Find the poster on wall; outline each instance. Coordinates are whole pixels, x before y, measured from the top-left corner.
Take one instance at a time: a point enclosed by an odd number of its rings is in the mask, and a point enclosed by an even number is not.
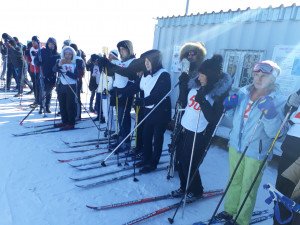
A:
[[[288,96],[294,92],[298,91],[300,88],[300,47],[298,46],[290,46],[278,45],[280,46],[275,46],[272,59],[274,61],[279,65],[281,69],[281,73],[279,77],[278,77],[276,81],[280,86],[280,88],[284,95]]]
[[[172,58],[172,62],[171,69],[172,72],[176,72],[180,73],[181,71],[180,56],[180,52],[181,46],[174,46]]]

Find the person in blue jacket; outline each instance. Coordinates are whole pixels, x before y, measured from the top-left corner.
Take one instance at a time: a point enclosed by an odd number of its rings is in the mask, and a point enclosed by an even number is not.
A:
[[[266,60],[256,64],[253,69],[253,80],[252,84],[241,88],[238,93],[224,99],[224,108],[227,110],[228,116],[232,118],[233,126],[230,134],[229,143],[229,151],[230,177],[233,172],[240,158],[243,151],[248,147],[244,158],[243,158],[233,179],[225,199],[224,211],[218,214],[216,218],[227,220],[226,225],[233,224],[233,220],[238,212],[243,201],[257,173],[262,162],[268,155],[268,150],[279,129],[284,117],[284,107],[285,99],[279,90],[278,86],[275,82],[277,77],[280,73],[280,69],[278,65],[270,60]],[[255,205],[257,192],[262,176],[261,172],[237,220],[237,224],[242,225],[248,225]]]

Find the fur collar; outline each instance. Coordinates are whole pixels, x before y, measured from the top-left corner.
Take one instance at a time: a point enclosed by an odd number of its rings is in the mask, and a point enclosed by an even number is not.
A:
[[[226,73],[223,72],[221,75],[221,78],[215,83],[213,88],[209,93],[208,95],[214,99],[215,99],[223,95],[228,91],[230,90],[232,83],[232,79],[230,75]],[[198,76],[190,80],[188,85],[189,87],[189,89],[199,89],[200,87],[198,80]]]

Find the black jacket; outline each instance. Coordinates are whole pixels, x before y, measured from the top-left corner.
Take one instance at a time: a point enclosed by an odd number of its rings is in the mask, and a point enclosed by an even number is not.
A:
[[[206,140],[209,141],[212,134],[223,112],[224,107],[223,106],[223,102],[225,98],[226,97],[227,97],[231,87],[232,83],[232,79],[230,75],[225,73],[222,73],[220,78],[214,85],[211,90],[208,91],[207,95],[209,95],[214,101],[213,105],[211,105],[205,98],[204,100],[199,102],[200,106],[205,118],[209,123],[207,126],[205,134],[207,136]],[[199,83],[197,77],[189,81],[189,88],[192,88],[199,87]]]
[[[40,57],[35,57],[34,61],[35,65],[40,66],[41,66],[45,84],[54,85],[55,85],[56,79],[56,72],[53,71],[53,68],[56,63],[57,60],[60,59],[60,55],[58,54],[56,50],[52,50],[48,48],[48,45],[47,47],[40,50]]]

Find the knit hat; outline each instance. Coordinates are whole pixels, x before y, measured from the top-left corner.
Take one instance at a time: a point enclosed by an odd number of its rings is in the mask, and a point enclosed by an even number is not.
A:
[[[206,75],[208,83],[209,86],[213,86],[220,78],[221,72],[222,74],[223,64],[223,57],[220,55],[216,54],[210,59],[205,60],[200,66],[199,71],[199,72],[205,75]]]
[[[118,54],[118,50],[111,50],[109,53],[110,56],[111,54],[114,58],[118,59],[119,55]]]
[[[32,39],[32,41],[36,41],[34,42],[40,43],[40,41],[38,36],[33,36]]]
[[[94,62],[99,61],[100,57],[100,56],[96,54],[92,54],[91,57],[91,62]]]
[[[70,46],[71,42],[71,40],[65,40],[63,43],[63,47],[68,46]]]
[[[76,52],[78,51],[78,47],[75,43],[71,43],[69,46],[73,48]]]

